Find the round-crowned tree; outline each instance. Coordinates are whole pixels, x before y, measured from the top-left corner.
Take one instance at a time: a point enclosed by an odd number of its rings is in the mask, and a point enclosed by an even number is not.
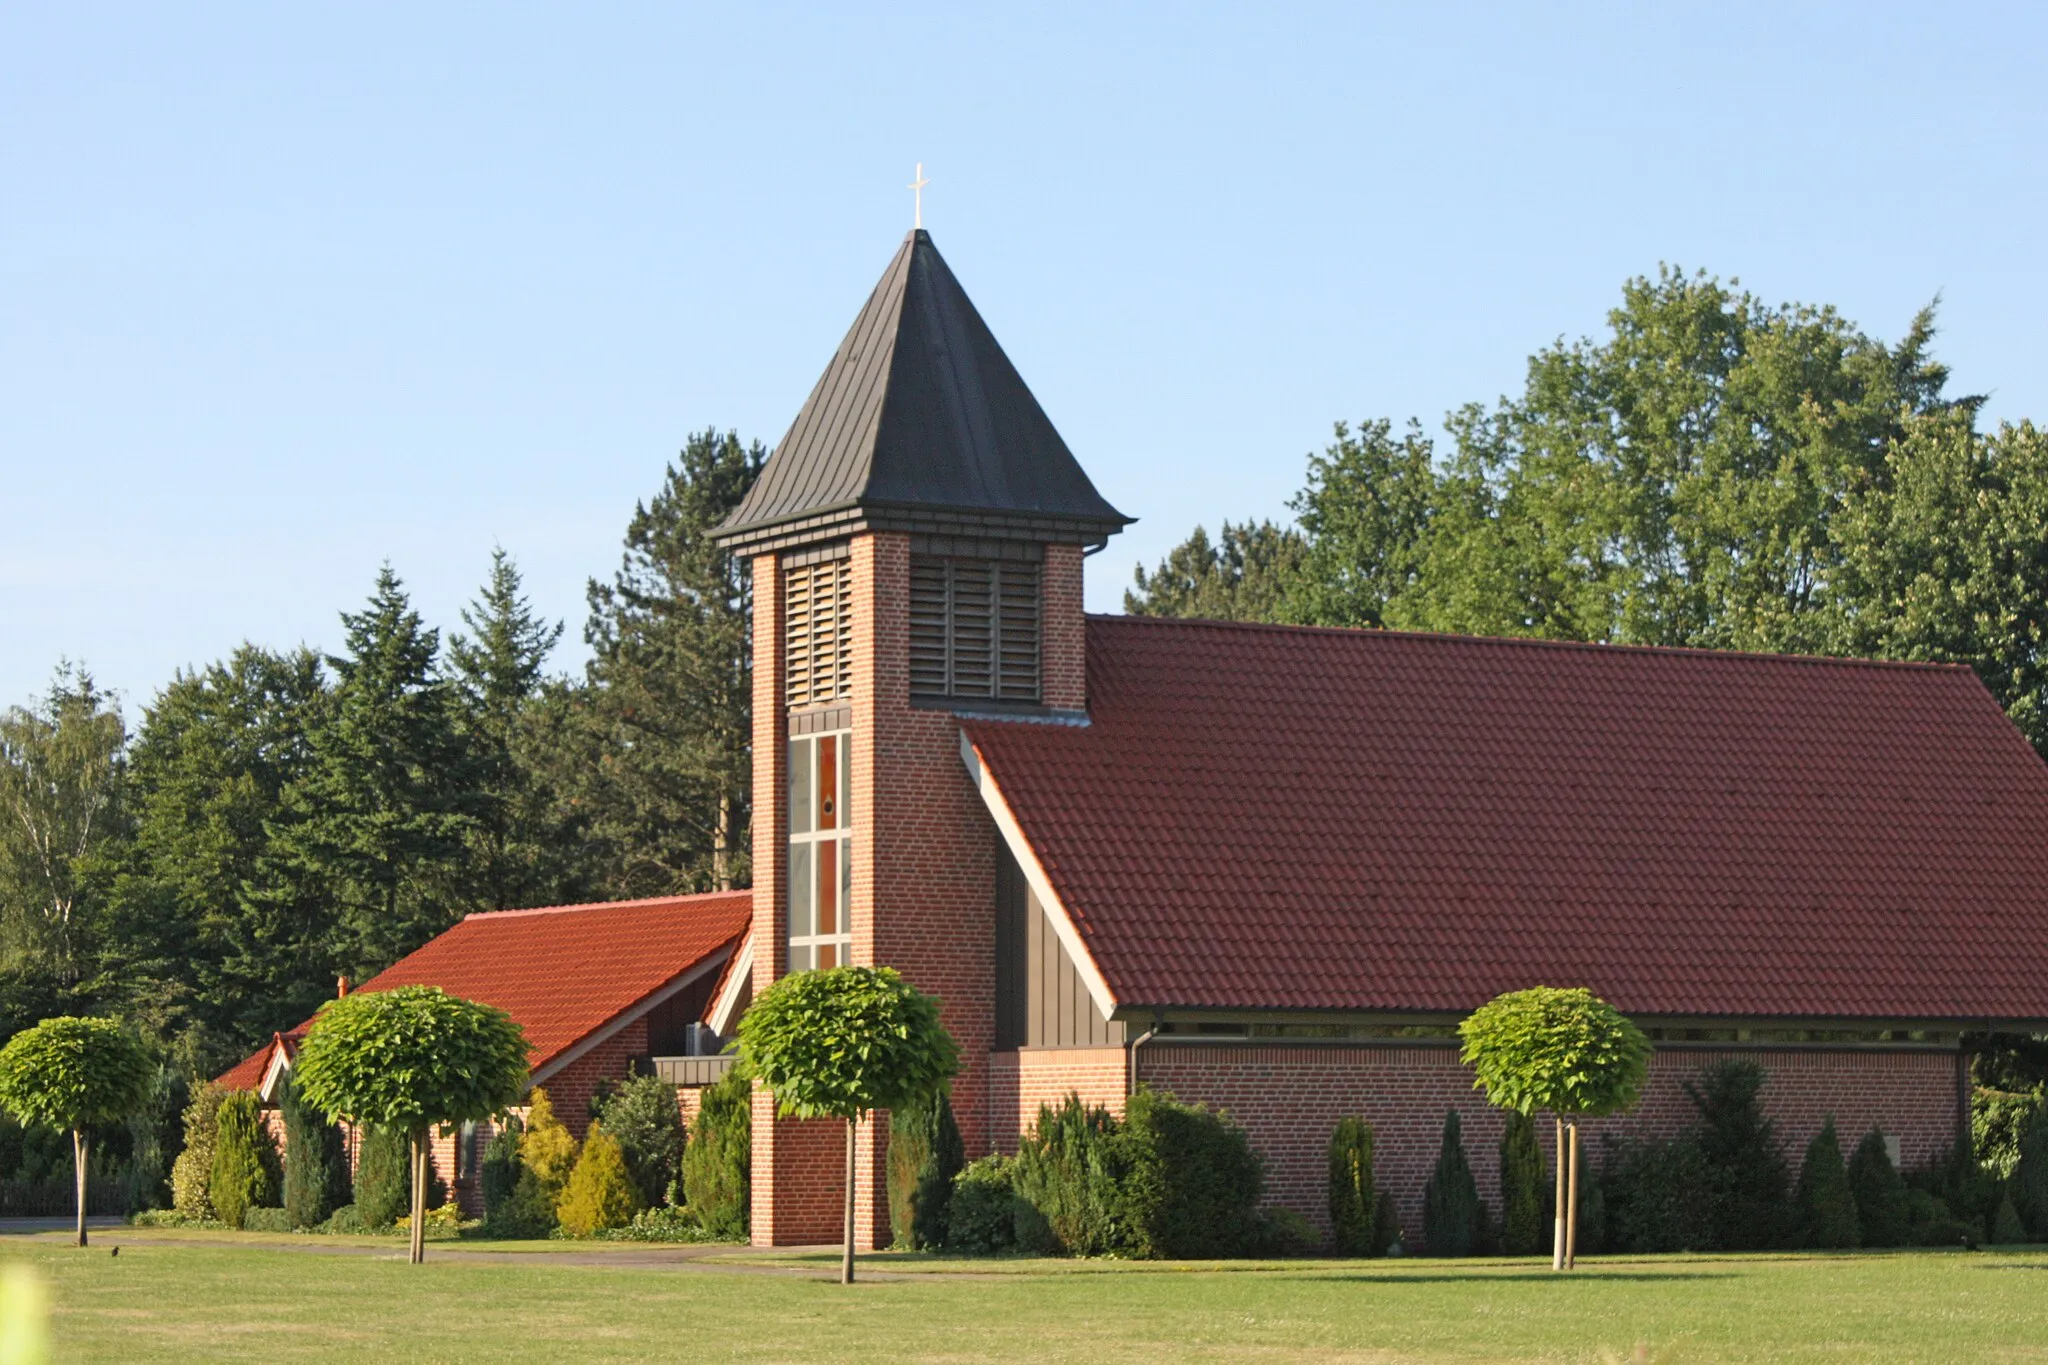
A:
[[[381,1125],[408,1134],[411,1146],[411,1261],[422,1262],[429,1136],[433,1127],[482,1120],[517,1103],[528,1081],[527,1046],[523,1031],[504,1011],[427,986],[404,986],[389,991],[363,992],[330,1002],[318,1014],[298,1052],[292,1080],[306,1102],[336,1121]]]
[[[925,1099],[957,1070],[957,1048],[941,1022],[938,999],[918,992],[891,968],[843,967],[791,973],[757,997],[739,1023],[740,1065],[773,1094],[780,1115],[807,1118],[840,1118],[846,1122],[846,1171],[842,1283],[854,1282],[855,1124],[870,1113]]]
[[[1566,1269],[1572,1265],[1578,1184],[1578,1119],[1621,1112],[1633,1106],[1644,1084],[1651,1047],[1641,1030],[1609,1004],[1584,988],[1537,987],[1498,996],[1461,1022],[1462,1059],[1476,1070],[1476,1085],[1493,1105],[1527,1114],[1543,1109],[1553,1113],[1557,1139],[1557,1220],[1553,1248],[1553,1268]]]
[[[88,1245],[86,1222],[88,1166],[92,1130],[125,1121],[145,1103],[154,1080],[154,1067],[140,1042],[113,1020],[70,1016],[47,1019],[13,1037],[0,1052],[0,1104],[25,1125],[43,1125],[71,1132],[74,1150],[76,1198],[76,1246]]]

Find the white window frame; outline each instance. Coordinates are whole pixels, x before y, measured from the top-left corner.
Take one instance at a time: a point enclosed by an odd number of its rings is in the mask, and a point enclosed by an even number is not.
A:
[[[831,965],[847,965],[853,940],[850,927],[851,861],[854,835],[850,731],[838,730],[790,738],[787,804],[789,831],[784,915],[787,934],[786,970],[792,972],[818,967],[822,949],[831,949]],[[838,873],[836,889],[837,927],[833,933],[816,933],[817,875],[821,846],[831,845]],[[834,741],[837,778],[832,830],[819,829],[817,794],[822,742]]]

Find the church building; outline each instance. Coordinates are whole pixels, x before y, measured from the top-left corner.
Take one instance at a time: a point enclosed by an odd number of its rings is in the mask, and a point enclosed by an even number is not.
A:
[[[1446,1110],[1457,1108],[1488,1200],[1500,1127],[1456,1057],[1455,1023],[1496,993],[1539,984],[1590,987],[1634,1018],[1658,1045],[1643,1104],[1592,1132],[1672,1134],[1691,1117],[1682,1085],[1718,1058],[1749,1057],[1769,1073],[1763,1101],[1794,1153],[1830,1115],[1848,1142],[1879,1126],[1908,1166],[1930,1162],[1968,1132],[1970,1033],[2048,1028],[2048,770],[1967,668],[1085,615],[1082,565],[1130,520],[1099,494],[922,229],[906,239],[746,500],[719,533],[753,567],[754,878],[746,960],[755,994],[784,973],[844,963],[890,965],[937,997],[963,1057],[952,1100],[970,1155],[1014,1147],[1041,1105],[1071,1093],[1116,1110],[1139,1083],[1230,1110],[1266,1161],[1269,1200],[1325,1223],[1325,1150],[1337,1119],[1360,1114],[1378,1129],[1381,1178],[1412,1229]],[[832,1241],[842,1216],[843,1140],[837,1125],[781,1119],[756,1095],[753,1236],[765,1245]],[[888,1242],[883,1122],[860,1131],[855,1202],[863,1246]]]

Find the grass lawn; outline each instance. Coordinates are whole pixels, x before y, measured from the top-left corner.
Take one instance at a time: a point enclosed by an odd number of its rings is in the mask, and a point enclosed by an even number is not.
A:
[[[1625,1361],[1639,1341],[1675,1361],[2048,1361],[2048,1251],[1598,1259],[1562,1279],[1533,1261],[1329,1261],[1184,1265],[862,1258],[873,1279],[847,1290],[831,1282],[831,1257],[699,1248],[687,1253],[610,1243],[560,1259],[561,1244],[525,1244],[525,1251],[437,1243],[423,1268],[408,1267],[393,1240],[271,1237],[119,1229],[95,1234],[96,1247],[80,1253],[55,1237],[6,1237],[0,1256],[37,1265],[52,1285],[59,1360],[354,1360],[501,1361],[509,1359],[982,1360]]]

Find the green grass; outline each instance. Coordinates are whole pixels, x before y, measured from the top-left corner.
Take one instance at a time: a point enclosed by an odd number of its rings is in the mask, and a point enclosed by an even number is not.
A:
[[[436,1246],[416,1269],[391,1241],[119,1230],[96,1234],[98,1245],[82,1253],[52,1237],[6,1238],[0,1256],[31,1261],[50,1279],[60,1360],[353,1360],[502,1361],[508,1359],[976,1360],[1587,1361],[1628,1358],[1639,1341],[1673,1361],[2048,1361],[2048,1251],[1602,1259],[1565,1278],[1529,1261],[1311,1261],[1188,1265],[862,1258],[868,1283],[836,1286],[832,1258],[711,1248],[682,1252],[633,1244],[519,1244]]]

